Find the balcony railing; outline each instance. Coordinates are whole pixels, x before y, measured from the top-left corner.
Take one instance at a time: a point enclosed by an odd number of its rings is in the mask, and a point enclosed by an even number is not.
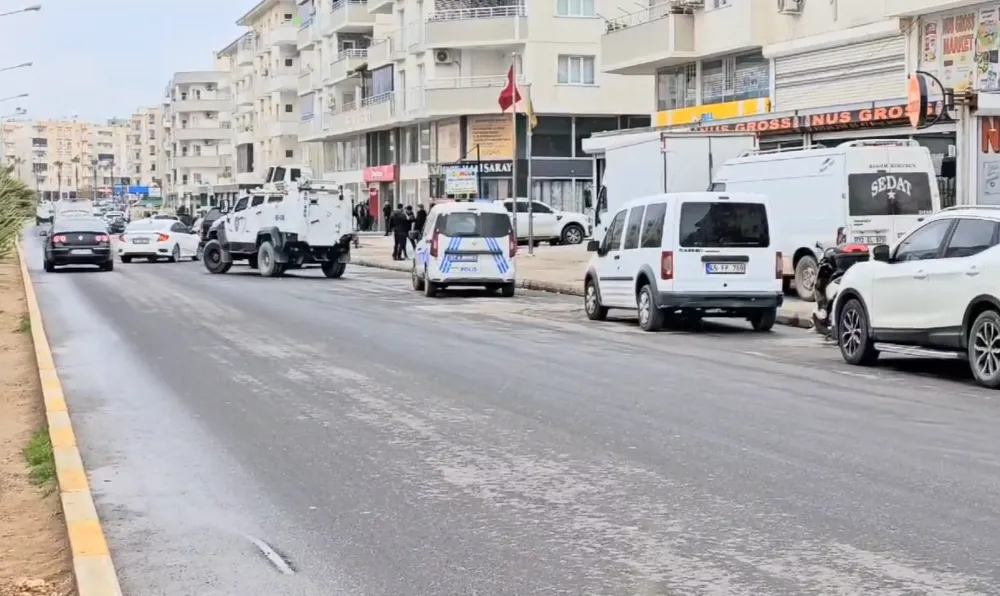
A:
[[[339,52],[333,62],[354,58],[363,59],[367,58],[368,53],[368,49],[346,49]]]
[[[427,22],[435,22],[480,19],[502,18],[525,17],[526,13],[524,5],[472,8],[449,9],[432,12],[427,18]]]
[[[638,25],[674,14],[674,7],[676,3],[672,1],[668,1],[652,5],[647,8],[619,17],[606,21],[606,31],[609,33]]]

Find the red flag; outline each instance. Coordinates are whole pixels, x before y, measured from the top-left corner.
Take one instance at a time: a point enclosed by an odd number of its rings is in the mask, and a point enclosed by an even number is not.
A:
[[[513,66],[511,66],[507,76],[508,82],[499,95],[498,102],[502,112],[505,112],[517,103],[521,101],[522,98],[517,88]]]

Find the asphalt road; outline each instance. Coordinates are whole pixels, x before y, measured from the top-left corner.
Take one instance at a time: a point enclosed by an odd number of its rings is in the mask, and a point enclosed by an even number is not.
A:
[[[128,596],[179,595],[453,596],[474,595],[829,595],[1000,594],[1000,411],[994,394],[970,385],[960,365],[909,358],[871,370],[845,367],[834,350],[806,331],[784,328],[762,336],[739,326],[644,335],[628,320],[596,324],[584,320],[577,299],[523,292],[511,300],[466,294],[431,300],[412,292],[404,275],[355,267],[341,280],[325,280],[313,272],[268,281],[237,267],[227,276],[209,276],[198,263],[121,265],[113,272],[42,272],[37,239],[28,238],[27,255],[109,539]]]

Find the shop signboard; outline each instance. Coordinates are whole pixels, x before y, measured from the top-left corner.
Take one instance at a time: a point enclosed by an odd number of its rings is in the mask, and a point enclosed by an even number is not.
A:
[[[858,109],[801,114],[778,115],[768,118],[706,126],[692,127],[692,131],[719,132],[756,132],[760,134],[781,134],[869,128],[910,124],[908,102],[881,107],[871,107]],[[944,108],[942,101],[926,103],[926,114],[929,120],[941,113],[940,121],[948,121],[949,117],[943,112]]]
[[[498,114],[494,115],[473,116],[468,118],[468,143],[469,157],[474,157],[481,160],[513,160],[515,146],[513,125],[512,118],[508,115]]]
[[[921,35],[920,70],[930,72],[940,79],[943,85],[960,94],[972,89],[979,91],[1000,91],[1000,3],[985,7],[965,9],[921,17]]]
[[[451,195],[474,195],[479,193],[479,174],[475,165],[451,165],[442,167],[444,179],[444,193]]]

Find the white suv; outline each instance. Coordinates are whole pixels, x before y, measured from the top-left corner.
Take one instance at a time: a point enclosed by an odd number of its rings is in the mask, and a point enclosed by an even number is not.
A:
[[[927,218],[892,247],[882,245],[874,247],[871,260],[854,265],[845,274],[832,311],[837,340],[844,360],[852,365],[872,365],[878,357],[877,343],[902,345],[966,354],[977,383],[992,388],[1000,387],[1000,251],[996,248],[1000,237],[1000,206],[958,206],[945,209]]]
[[[590,228],[586,214],[555,210],[549,206],[538,201],[532,201],[531,212],[533,239],[537,241],[548,241],[552,244],[579,244],[590,235]],[[518,198],[517,203],[516,214],[517,220],[516,224],[518,239],[523,241],[528,239],[529,220],[528,200]],[[509,213],[514,213],[514,202],[508,198],[501,203]]]

